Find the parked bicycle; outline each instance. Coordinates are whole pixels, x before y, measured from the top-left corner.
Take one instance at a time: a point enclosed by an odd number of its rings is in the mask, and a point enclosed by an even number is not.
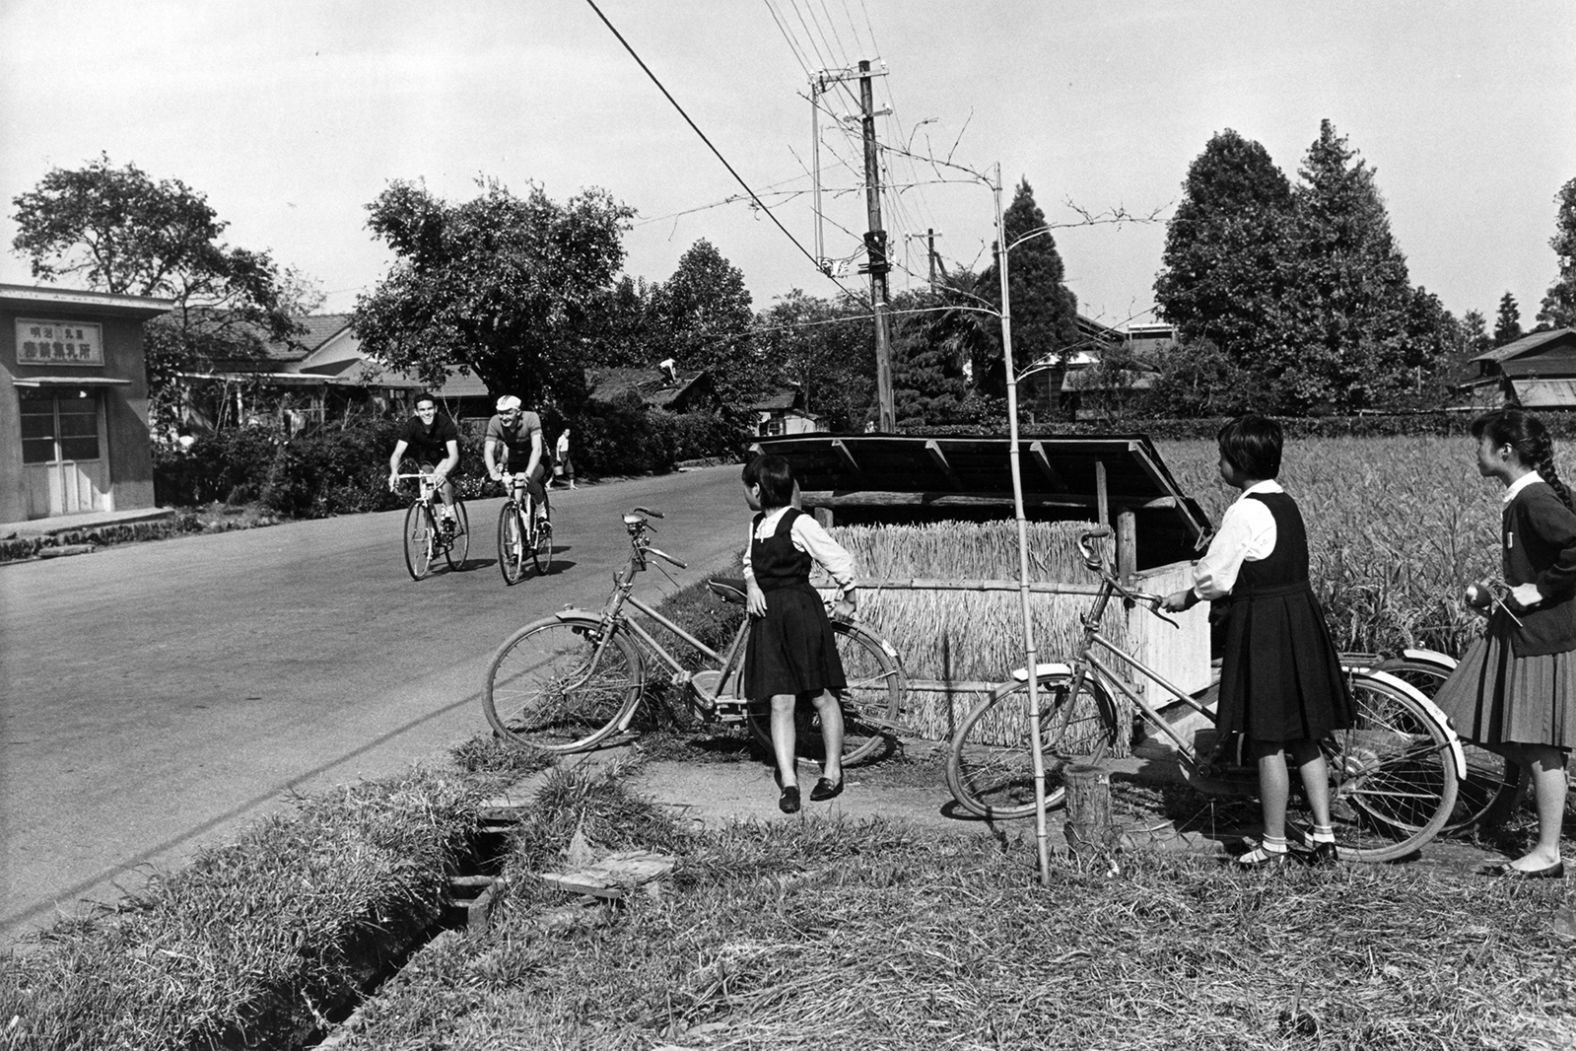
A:
[[[412,579],[419,581],[427,574],[433,561],[441,554],[451,570],[463,566],[468,555],[469,538],[468,515],[462,499],[456,494],[453,503],[453,531],[444,530],[434,503],[439,499],[430,471],[396,475],[396,479],[417,479],[419,490],[406,512],[403,525],[403,545],[406,567]]]
[[[535,498],[530,494],[526,474],[503,472],[501,479],[508,497],[500,510],[497,530],[499,563],[505,582],[511,586],[523,578],[527,556],[532,561],[539,575],[545,575],[551,568],[553,549],[552,524],[546,511],[539,518]]]
[[[746,617],[724,651],[718,652],[632,593],[634,582],[653,557],[683,569],[685,563],[651,545],[649,519],[662,517],[657,511],[636,507],[622,518],[631,540],[628,563],[615,576],[610,596],[601,611],[566,610],[524,626],[501,645],[486,670],[483,695],[486,717],[497,734],[517,744],[559,753],[585,751],[628,731],[647,689],[661,677],[682,693],[682,704],[703,722],[746,724],[757,741],[770,748],[769,710],[742,697],[739,692],[748,627]],[[862,625],[834,620],[833,631],[849,685],[840,694],[845,722],[844,765],[852,765],[882,753],[899,727],[896,720],[907,689],[896,651],[889,643]],[[800,760],[820,763],[821,735],[811,713],[798,736]],[[722,601],[744,604],[744,581],[710,580],[707,585]],[[652,632],[653,625],[670,633],[701,656],[692,663],[666,647]]]
[[[1175,687],[1137,657],[1121,649],[1102,628],[1113,598],[1146,607],[1152,614],[1175,624],[1160,611],[1161,597],[1126,589],[1095,545],[1111,533],[1103,528],[1084,533],[1078,541],[1086,566],[1101,577],[1099,587],[1083,623],[1082,638],[1070,663],[1040,664],[1036,675],[1047,805],[1059,805],[1065,797],[1063,773],[1072,763],[1098,762],[1136,726],[1122,726],[1115,700],[1120,696],[1131,702],[1137,719],[1152,728],[1191,784],[1210,795],[1256,796],[1257,776],[1213,732],[1214,712],[1205,695],[1191,695]],[[1345,666],[1355,714],[1353,727],[1338,731],[1322,742],[1330,773],[1330,798],[1338,849],[1343,859],[1388,861],[1414,852],[1440,832],[1452,818],[1466,764],[1462,746],[1446,718],[1426,696],[1376,663]],[[1027,713],[1027,673],[1021,669],[969,713],[952,740],[946,780],[959,805],[982,818],[1013,818],[1031,815],[1035,808]],[[1150,704],[1132,685],[1141,676],[1170,697],[1164,705]],[[1305,803],[1294,799],[1289,816],[1294,824],[1313,824]],[[1187,723],[1202,723],[1205,728],[1189,734]]]

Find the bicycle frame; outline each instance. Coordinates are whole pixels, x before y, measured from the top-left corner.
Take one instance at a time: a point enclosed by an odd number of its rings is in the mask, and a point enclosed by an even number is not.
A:
[[[741,625],[725,653],[720,653],[700,640],[647,603],[632,594],[635,577],[646,568],[647,555],[656,554],[683,568],[683,563],[649,546],[643,526],[630,523],[632,549],[628,565],[614,574],[614,590],[601,610],[594,614],[573,608],[554,613],[561,621],[593,616],[602,624],[602,636],[587,667],[587,676],[593,673],[614,632],[626,632],[637,639],[644,651],[668,667],[675,683],[694,686],[690,698],[701,697],[711,705],[706,714],[716,713],[715,702],[722,697],[725,685],[736,680],[742,672],[742,661],[747,635],[747,622]],[[641,623],[625,611],[628,606],[696,649],[715,667],[697,673],[690,670]],[[714,672],[718,675],[715,689],[703,691],[694,684],[697,677]],[[619,724],[619,730],[625,729],[634,716],[634,709]],[[573,689],[583,683],[584,679],[567,687]]]
[[[1192,695],[1173,684],[1138,657],[1119,647],[1100,630],[1111,599],[1120,594],[1127,601],[1148,606],[1154,615],[1164,617],[1158,611],[1159,596],[1126,591],[1101,560],[1088,556],[1085,563],[1101,576],[1101,583],[1088,613],[1082,615],[1082,640],[1072,665],[1041,664],[1037,672],[1041,675],[1066,668],[1071,678],[1071,695],[1076,697],[1087,675],[1094,674],[1100,687],[1128,699],[1147,724],[1164,734],[1175,745],[1177,759],[1197,774],[1202,766],[1197,749],[1174,730],[1156,707],[1150,703],[1097,654],[1103,650],[1125,668],[1156,684],[1173,700],[1179,702],[1216,724],[1216,713]],[[1464,749],[1444,713],[1429,698],[1375,666],[1376,654],[1341,654],[1342,670],[1349,676],[1360,674],[1378,677],[1415,695],[1412,699],[1422,705],[1447,732],[1452,760],[1459,778],[1468,776]],[[1103,758],[1105,746],[1103,739],[1094,760]],[[1068,705],[1063,720],[1072,718],[1072,705]]]

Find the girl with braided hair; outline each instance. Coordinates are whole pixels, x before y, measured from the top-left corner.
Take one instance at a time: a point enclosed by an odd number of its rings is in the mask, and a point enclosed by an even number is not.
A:
[[[1560,835],[1567,789],[1565,768],[1568,751],[1576,745],[1576,518],[1570,493],[1554,469],[1552,441],[1540,420],[1518,409],[1504,409],[1482,415],[1472,423],[1479,472],[1506,485],[1502,523],[1503,575],[1511,589],[1507,604],[1516,617],[1496,608],[1483,637],[1475,643],[1435,699],[1463,737],[1501,754],[1530,772],[1538,815],[1538,840],[1521,858],[1484,869],[1485,874],[1515,878],[1562,878]]]

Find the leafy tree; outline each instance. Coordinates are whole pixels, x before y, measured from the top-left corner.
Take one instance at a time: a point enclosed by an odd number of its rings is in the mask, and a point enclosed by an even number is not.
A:
[[[758,316],[752,343],[755,353],[757,381],[752,394],[766,394],[783,385],[794,385],[803,392],[806,410],[818,414],[829,431],[845,431],[861,429],[875,401],[875,372],[873,319],[867,305],[848,297],[831,302],[793,289]]]
[[[1463,352],[1469,358],[1474,357],[1492,348],[1493,340],[1488,331],[1486,319],[1482,312],[1477,310],[1470,310],[1461,318],[1461,335],[1464,343]]]
[[[1520,319],[1519,305],[1513,295],[1508,290],[1502,297],[1499,304],[1494,333],[1494,342],[1496,346],[1502,346],[1520,338],[1523,334]]]
[[[1138,402],[1139,412],[1160,416],[1228,416],[1265,408],[1257,377],[1238,361],[1208,340],[1184,340],[1164,356],[1160,363],[1162,371],[1151,388]]]
[[[895,417],[900,426],[949,424],[962,419],[970,392],[968,377],[972,365],[969,341],[973,334],[972,327],[959,326],[960,312],[949,309],[942,292],[924,292],[902,296],[895,302],[892,341],[894,364],[893,376]]]
[[[191,395],[186,374],[211,366],[215,360],[256,357],[266,342],[287,340],[301,331],[295,320],[322,300],[315,287],[293,271],[280,268],[267,252],[228,246],[221,239],[227,227],[202,194],[177,179],[155,180],[133,164],[117,167],[104,154],[77,170],[51,169],[34,189],[13,199],[18,230],[12,246],[29,259],[32,275],[41,280],[75,279],[98,291],[173,299],[174,311],[145,325],[145,344],[150,390],[150,414],[159,431],[177,422],[182,403]]]
[[[1002,214],[1006,250],[1010,250],[1008,278],[1015,363],[1020,366],[1047,357],[1064,358],[1080,344],[1076,298],[1065,285],[1064,265],[1028,182],[1022,180],[1008,209]],[[999,266],[993,262],[978,281],[994,309],[1001,310]],[[975,376],[975,383],[990,394],[999,394],[1005,390],[1005,379],[999,368]]]
[[[1182,200],[1168,226],[1161,271],[1155,286],[1160,316],[1175,325],[1184,344],[1209,345],[1209,355],[1224,354],[1236,359],[1243,368],[1252,368],[1279,316],[1278,305],[1291,278],[1294,253],[1292,188],[1285,175],[1276,167],[1263,146],[1228,129],[1213,136],[1189,168]]]
[[[709,369],[725,399],[735,398],[750,389],[750,372],[743,366],[750,358],[747,342],[755,318],[742,272],[725,259],[709,241],[701,238],[682,255],[672,276],[653,289],[649,311],[651,336],[662,357],[673,357],[680,369]]]
[[[368,206],[369,226],[398,256],[392,268],[370,294],[358,297],[352,324],[365,349],[393,367],[413,370],[427,383],[440,386],[451,367],[476,374],[493,393],[514,393],[532,405],[572,398],[582,389],[592,304],[610,288],[625,256],[620,236],[633,212],[601,189],[589,189],[558,205],[535,183],[523,199],[493,180],[479,180],[480,195],[457,205],[434,197],[421,185],[395,180]]]
[[[651,315],[654,287],[643,278],[624,276],[612,288],[597,295],[588,309],[587,365],[605,367],[645,367],[662,358],[653,356],[653,338],[651,334]]]
[[[1576,326],[1576,177],[1563,186],[1556,196],[1559,207],[1556,218],[1556,232],[1550,241],[1558,259],[1558,276],[1543,300],[1536,321],[1554,327]]]
[[[1321,404],[1350,409],[1377,406],[1414,383],[1415,370],[1436,360],[1440,349],[1434,342],[1419,343],[1427,334],[1414,326],[1428,313],[1410,287],[1405,261],[1394,241],[1374,173],[1326,119],[1299,172],[1302,182],[1295,190],[1298,250],[1295,281],[1288,286],[1282,339],[1273,344],[1271,366],[1280,374],[1279,401],[1296,412]]]

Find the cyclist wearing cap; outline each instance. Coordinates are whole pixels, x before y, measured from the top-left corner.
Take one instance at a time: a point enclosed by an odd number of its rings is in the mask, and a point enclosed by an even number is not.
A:
[[[498,412],[487,423],[484,440],[484,456],[489,476],[494,480],[500,480],[504,469],[512,466],[512,473],[524,475],[527,489],[535,501],[541,517],[548,517],[547,495],[542,483],[546,473],[543,461],[544,444],[540,417],[535,411],[523,411],[521,401],[517,396],[509,395],[498,399],[496,405]]]
[[[421,471],[429,473],[442,498],[441,527],[448,534],[456,528],[453,510],[454,489],[449,477],[459,464],[459,436],[454,422],[446,416],[438,416],[436,398],[427,392],[416,397],[414,414],[403,426],[390,459],[390,490],[397,488],[400,462],[408,454],[418,462]]]

